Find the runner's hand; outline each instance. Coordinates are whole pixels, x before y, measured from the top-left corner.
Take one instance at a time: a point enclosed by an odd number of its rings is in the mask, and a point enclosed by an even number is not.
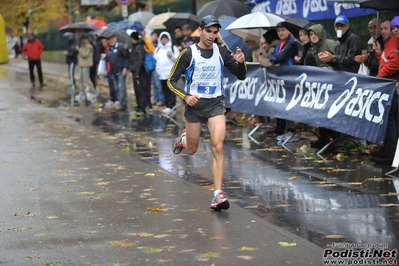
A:
[[[187,105],[192,106],[193,106],[198,103],[199,97],[196,95],[186,95],[184,99]]]
[[[235,53],[233,57],[237,62],[242,63],[243,63],[245,59],[244,53],[242,51],[239,47],[237,47],[236,54]]]

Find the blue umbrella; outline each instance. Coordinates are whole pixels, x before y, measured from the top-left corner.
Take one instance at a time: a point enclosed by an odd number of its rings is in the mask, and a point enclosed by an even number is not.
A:
[[[123,20],[121,21],[115,22],[111,22],[107,24],[107,28],[109,28],[117,30],[124,30],[131,29],[140,32],[144,30],[144,26],[139,22],[134,22],[127,20]]]
[[[230,33],[230,31],[225,29],[227,26],[237,19],[236,17],[228,16],[223,16],[219,18],[219,23],[220,23],[222,27],[219,32],[221,37],[223,41],[230,50],[235,53],[236,49],[236,47],[240,47],[245,56],[245,58],[248,62],[250,60],[252,53],[252,52],[242,39]]]

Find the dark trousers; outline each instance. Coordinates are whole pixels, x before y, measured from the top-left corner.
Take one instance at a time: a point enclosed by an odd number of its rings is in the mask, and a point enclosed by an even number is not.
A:
[[[76,88],[75,75],[74,77],[76,64],[75,62],[70,62],[72,63],[68,63],[68,74],[70,82],[70,85],[73,85],[75,89]]]
[[[29,65],[29,68],[30,80],[33,86],[35,83],[34,67],[35,65],[38,73],[39,80],[41,87],[43,84],[43,77],[41,65],[41,61],[40,59],[38,60],[30,60],[28,61]]]
[[[134,93],[135,93],[136,103],[136,111],[140,111],[145,112],[145,110],[147,103],[146,95],[144,87],[144,77],[145,76],[141,75],[138,76],[133,73],[132,72],[133,77]]]
[[[171,108],[171,109],[175,107],[176,103],[176,95],[171,91],[167,85],[167,80],[160,80],[162,88],[163,94],[164,94],[165,102],[166,107]]]
[[[109,92],[110,100],[113,102],[118,101],[117,94],[114,83],[112,76],[112,74],[108,73],[107,74],[107,78],[109,86]]]
[[[384,145],[384,156],[390,157],[394,157],[396,149],[398,138],[398,133],[399,135],[398,128],[398,95],[395,90],[392,100],[392,103],[389,112],[386,131]]]
[[[144,73],[142,75],[143,86],[145,93],[146,103],[145,107],[152,108],[151,95],[151,82],[152,72],[150,73],[146,73],[144,70]]]
[[[90,67],[90,79],[92,82],[95,88],[96,86],[96,80],[97,72],[98,64],[92,64],[94,65]]]
[[[285,133],[286,127],[286,120],[284,119],[276,118],[276,133],[277,135],[281,135]]]

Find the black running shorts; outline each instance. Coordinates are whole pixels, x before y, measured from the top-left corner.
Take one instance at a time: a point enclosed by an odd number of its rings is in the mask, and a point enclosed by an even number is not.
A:
[[[224,115],[226,111],[225,100],[225,96],[220,96],[216,98],[200,98],[196,105],[190,106],[186,104],[185,107],[184,116],[187,121],[191,123],[207,123],[208,118],[220,115]]]

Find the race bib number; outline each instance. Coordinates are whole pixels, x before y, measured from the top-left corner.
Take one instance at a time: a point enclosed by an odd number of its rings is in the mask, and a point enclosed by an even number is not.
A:
[[[217,86],[198,86],[197,91],[199,92],[197,93],[206,94],[211,94],[211,95],[215,93],[216,87]]]

